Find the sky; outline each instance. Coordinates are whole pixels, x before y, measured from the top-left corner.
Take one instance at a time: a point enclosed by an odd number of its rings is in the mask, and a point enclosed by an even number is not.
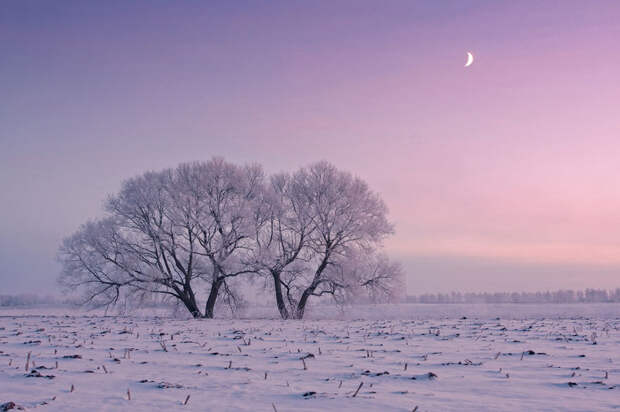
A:
[[[234,162],[260,162],[268,172],[288,171],[324,159],[366,180],[385,200],[397,233],[385,243],[388,253],[405,266],[409,294],[460,291],[531,291],[566,288],[620,288],[620,5],[617,1],[306,1],[104,1],[56,1],[4,0],[0,6],[0,293],[57,293],[56,279],[60,269],[55,259],[59,243],[87,220],[101,216],[105,196],[118,190],[124,178],[218,155]],[[476,58],[471,66],[464,67],[469,50]]]

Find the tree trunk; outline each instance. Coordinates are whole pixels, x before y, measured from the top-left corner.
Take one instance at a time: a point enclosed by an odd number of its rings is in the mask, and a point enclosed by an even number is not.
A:
[[[211,288],[208,299],[206,304],[204,317],[211,319],[214,317],[214,309],[219,292],[219,290],[223,282],[223,279],[217,279],[212,282]]]
[[[290,317],[282,292],[282,288],[280,276],[280,272],[272,271],[271,273],[274,280],[275,293],[277,305],[280,314],[282,319],[289,319]]]
[[[195,318],[202,318],[202,314],[196,302],[195,297],[192,291],[188,291],[186,290],[184,294],[184,299],[183,297],[182,301],[188,310],[192,315]]]
[[[327,266],[331,252],[328,248],[325,253],[325,255],[315,273],[313,282],[309,287],[305,289],[298,303],[295,314],[295,319],[302,319],[304,315],[305,307],[309,298],[315,291],[320,281],[323,272]]]
[[[305,307],[309,298],[314,290],[314,289],[310,287],[306,289],[305,289],[298,303],[295,313],[295,319],[302,319],[304,315]]]

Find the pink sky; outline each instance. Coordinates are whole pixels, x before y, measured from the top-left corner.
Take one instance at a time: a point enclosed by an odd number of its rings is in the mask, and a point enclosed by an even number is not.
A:
[[[58,269],[53,259],[58,242],[87,218],[97,216],[106,194],[117,189],[122,179],[140,172],[219,155],[233,161],[258,161],[269,171],[289,170],[323,158],[366,179],[388,204],[398,233],[386,244],[391,254],[406,263],[410,293],[462,290],[537,290],[543,288],[620,287],[620,187],[617,176],[620,159],[620,4],[614,1],[450,2],[346,2],[210,4],[161,2],[107,3],[60,2],[46,5],[10,0],[0,5],[0,79],[0,163],[4,202],[0,205],[2,281],[17,274],[16,291],[51,287]],[[467,50],[476,55],[472,67],[464,68]]]

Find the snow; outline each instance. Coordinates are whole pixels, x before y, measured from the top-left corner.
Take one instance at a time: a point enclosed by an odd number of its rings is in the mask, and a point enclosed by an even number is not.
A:
[[[25,408],[59,411],[175,410],[220,411],[412,411],[417,405],[418,411],[545,410],[607,410],[620,408],[620,305],[583,305],[413,305],[357,306],[344,313],[334,307],[312,310],[308,321],[283,321],[269,318],[200,320],[141,316],[101,316],[96,313],[58,310],[8,309],[0,311],[0,404],[11,401]]]

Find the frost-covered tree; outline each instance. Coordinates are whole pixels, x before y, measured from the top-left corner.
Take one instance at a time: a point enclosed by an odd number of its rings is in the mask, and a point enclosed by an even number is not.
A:
[[[241,255],[251,248],[252,235],[255,231],[250,217],[256,192],[262,191],[262,170],[258,167],[239,167],[216,158],[207,162],[184,164],[175,169],[148,173],[126,181],[118,194],[110,197],[106,205],[106,217],[83,225],[76,233],[64,240],[59,255],[63,269],[60,282],[69,288],[83,290],[85,302],[103,305],[116,304],[121,296],[132,297],[153,294],[165,295],[181,302],[194,317],[213,317],[216,300],[221,294],[228,300],[235,300],[235,294],[227,283],[228,279],[250,271],[240,266]],[[198,298],[206,288],[207,298],[202,311]]]
[[[331,296],[337,300],[365,294],[373,300],[386,300],[397,288],[402,276],[400,267],[376,253],[384,237],[392,232],[383,202],[362,180],[322,162],[292,174],[277,174],[266,180],[260,166],[238,166],[216,158],[209,161],[182,164],[175,169],[147,173],[124,182],[119,193],[108,199],[103,218],[85,224],[62,244],[59,255],[63,269],[60,282],[70,289],[83,291],[85,302],[101,305],[114,305],[121,299],[133,301],[153,301],[153,296],[164,296],[181,303],[195,317],[213,318],[217,301],[235,305],[239,299],[233,284],[240,275],[261,274],[272,281],[279,312],[283,318],[302,318],[309,299],[313,296]]]
[[[309,242],[313,229],[313,224],[304,195],[306,190],[303,182],[289,174],[282,173],[272,176],[265,186],[260,209],[256,210],[255,215],[257,232],[254,252],[247,264],[254,267],[256,272],[264,275],[272,279],[278,311],[283,319],[291,318],[291,305],[295,300],[294,290],[291,289],[291,282],[308,269],[307,264]]]
[[[176,170],[165,170],[161,172],[149,172],[124,182],[119,193],[109,197],[105,207],[106,217],[85,224],[73,235],[65,239],[60,249],[60,258],[63,268],[60,282],[71,289],[81,289],[85,295],[85,302],[101,305],[114,305],[123,296],[129,298],[158,294],[169,296],[181,302],[194,317],[201,317],[202,313],[197,303],[194,282],[206,274],[206,268],[201,263],[196,253],[195,225],[188,215],[181,212],[181,206],[171,194],[176,186]]]
[[[303,206],[302,216],[307,225],[303,248],[300,253],[297,264],[281,273],[280,282],[286,293],[293,318],[302,319],[310,297],[330,296],[337,298],[344,296],[347,290],[355,288],[355,279],[360,277],[358,256],[372,255],[381,245],[383,239],[394,231],[386,216],[387,208],[379,196],[370,190],[364,181],[338,169],[326,162],[319,162],[296,172],[291,178],[298,204]],[[388,285],[387,281],[374,283],[371,279],[365,278],[365,287],[373,288],[377,285]],[[393,271],[394,278],[399,276],[398,271]],[[354,266],[358,270],[351,270]]]
[[[257,219],[255,215],[261,208],[264,174],[261,167],[256,165],[240,167],[217,158],[205,163],[196,163],[181,165],[178,172],[180,182],[178,191],[191,199],[197,206],[191,209],[191,220],[195,225],[194,233],[200,249],[196,253],[206,259],[209,270],[208,280],[210,284],[210,289],[205,307],[205,317],[212,319],[216,302],[222,291],[227,299],[234,301],[236,297],[228,282],[232,278],[245,274],[253,273],[255,269],[245,263],[256,246]]]

